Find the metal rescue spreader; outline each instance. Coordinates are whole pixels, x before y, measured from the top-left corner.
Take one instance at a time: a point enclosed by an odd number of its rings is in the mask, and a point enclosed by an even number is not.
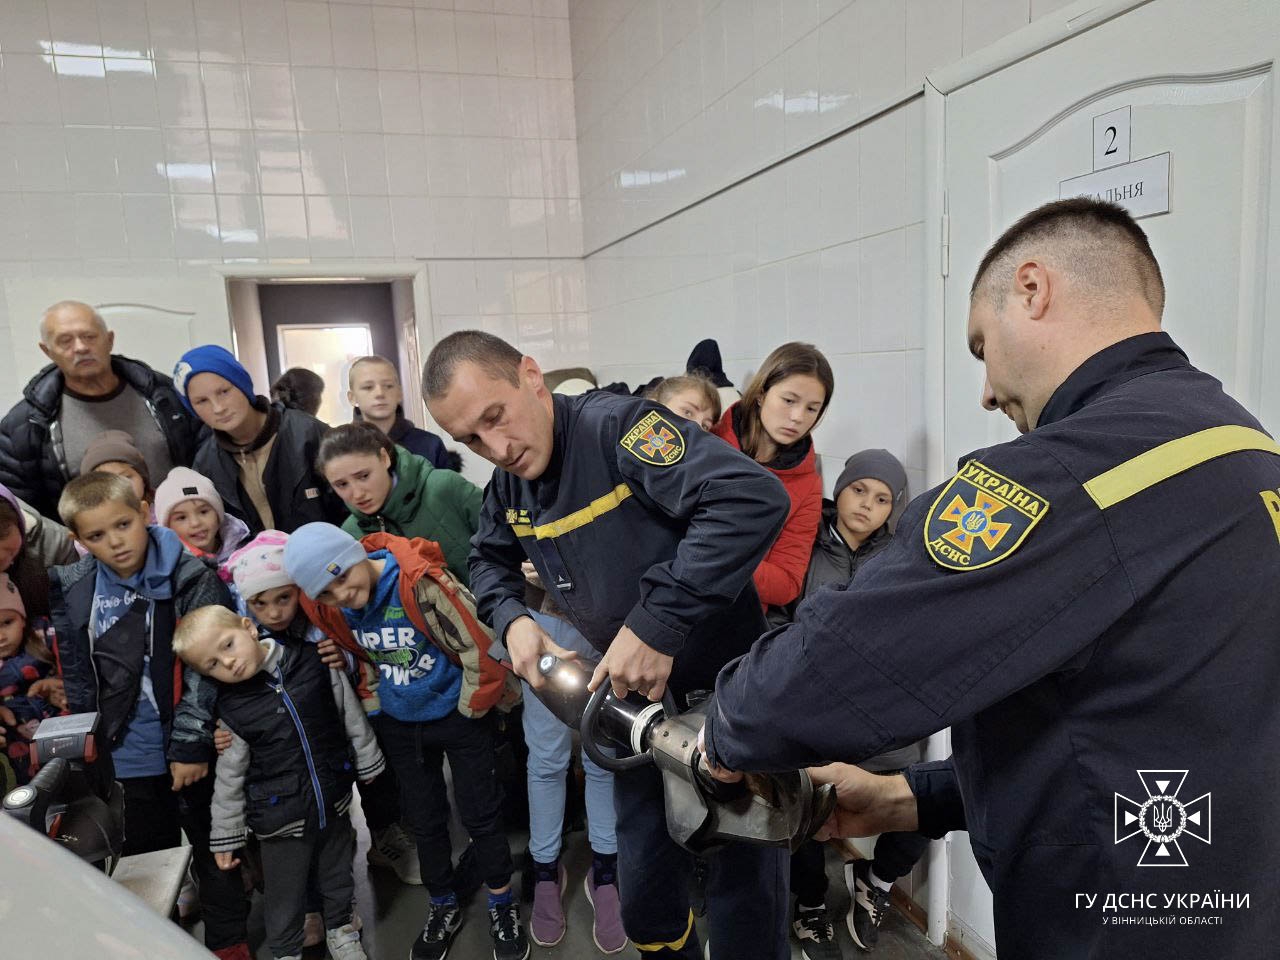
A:
[[[661,703],[651,702],[634,692],[622,699],[615,696],[607,678],[593,694],[586,688],[591,676],[579,664],[546,654],[539,662],[539,673],[548,681],[534,693],[561,721],[580,731],[583,749],[600,768],[620,772],[653,763],[662,774],[667,828],[673,840],[698,855],[733,841],[796,849],[814,834],[835,808],[835,792],[829,784],[815,787],[805,771],[746,775],[742,781],[726,785],[708,775],[698,745],[705,703],[679,714],[669,692]]]

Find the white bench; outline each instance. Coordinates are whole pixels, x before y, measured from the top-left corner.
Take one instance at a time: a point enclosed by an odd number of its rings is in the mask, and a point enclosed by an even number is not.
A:
[[[112,879],[123,886],[149,906],[152,910],[166,919],[172,914],[185,879],[192,852],[191,846],[180,846],[122,858],[112,874]]]

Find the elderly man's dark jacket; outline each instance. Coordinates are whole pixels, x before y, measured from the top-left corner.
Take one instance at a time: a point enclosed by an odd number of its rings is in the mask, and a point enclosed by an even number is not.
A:
[[[64,390],[64,375],[51,363],[37,373],[24,388],[23,397],[0,421],[0,482],[46,517],[57,519],[57,499],[79,465],[67,464],[60,429],[61,402]],[[201,426],[185,409],[171,379],[139,361],[112,354],[112,368],[117,376],[140,394],[166,439],[171,461],[176,465],[191,465]],[[164,478],[154,476],[153,482],[157,484]]]

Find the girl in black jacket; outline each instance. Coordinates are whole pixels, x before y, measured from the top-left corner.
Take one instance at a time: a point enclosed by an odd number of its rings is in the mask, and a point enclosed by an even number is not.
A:
[[[204,438],[194,457],[193,469],[212,480],[228,512],[247,523],[251,536],[265,529],[277,529],[289,533],[308,521],[343,522],[346,510],[314,468],[320,438],[328,428],[324,423],[302,411],[271,403],[264,397],[256,395],[249,372],[223,346],[207,345],[187,350],[174,369],[174,382],[185,405],[213,431]]]

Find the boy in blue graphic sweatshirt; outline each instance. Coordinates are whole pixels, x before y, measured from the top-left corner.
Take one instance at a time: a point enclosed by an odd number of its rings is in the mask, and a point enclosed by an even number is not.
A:
[[[290,537],[283,554],[288,575],[316,605],[309,610],[324,630],[378,668],[377,689],[361,691],[379,742],[401,785],[402,810],[416,838],[422,877],[431,898],[423,933],[413,942],[411,960],[442,960],[463,920],[456,895],[448,825],[448,803],[441,761],[448,756],[461,818],[472,838],[479,870],[486,881],[495,960],[523,960],[530,952],[510,885],[512,861],[500,814],[501,790],[497,782],[493,741],[487,711],[500,700],[506,683],[495,662],[485,654],[493,635],[475,618],[468,594],[446,569],[438,547],[429,541],[374,534],[359,542],[334,525],[316,522],[301,526]]]

